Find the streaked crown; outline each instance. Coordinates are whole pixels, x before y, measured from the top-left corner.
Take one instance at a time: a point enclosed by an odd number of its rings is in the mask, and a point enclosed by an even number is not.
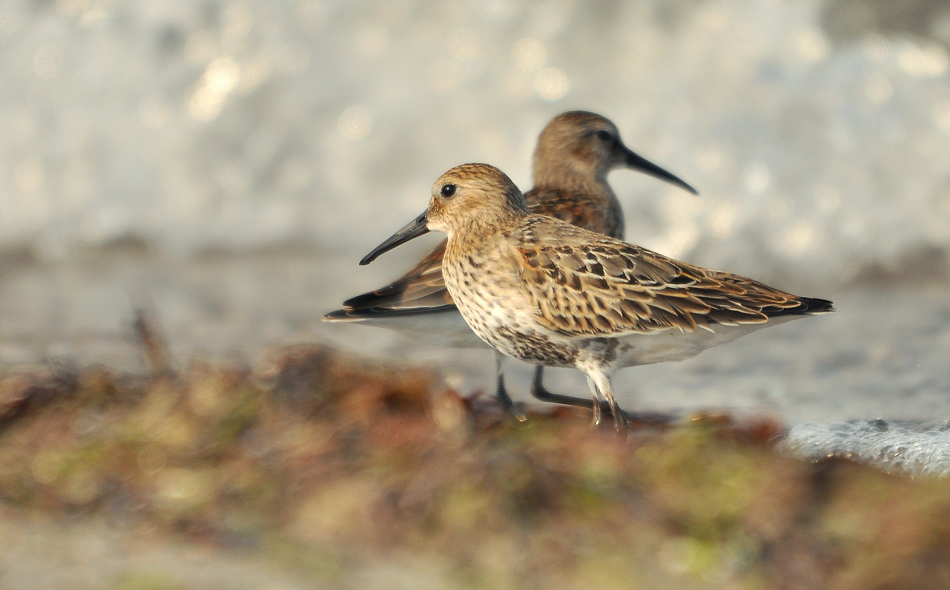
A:
[[[582,111],[572,111],[560,115],[551,120],[540,135],[534,157],[534,173],[536,185],[563,185],[563,176],[573,174],[588,178],[604,178],[611,169],[625,164],[627,149],[621,141],[616,125],[608,119],[598,114]]]
[[[476,163],[460,165],[444,173],[433,186],[427,217],[429,229],[442,231],[451,236],[460,231],[470,231],[476,228],[500,227],[529,213],[521,192],[506,174],[494,166]]]

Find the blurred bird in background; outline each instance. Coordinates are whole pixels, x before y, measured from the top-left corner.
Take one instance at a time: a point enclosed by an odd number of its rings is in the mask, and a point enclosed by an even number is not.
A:
[[[696,190],[678,177],[638,155],[624,145],[615,124],[600,114],[573,110],[551,120],[539,136],[533,162],[534,188],[523,196],[532,213],[550,216],[588,230],[623,240],[625,223],[621,206],[607,180],[608,172],[618,168],[628,168],[663,180],[697,195]],[[344,308],[328,313],[323,319],[333,322],[356,322],[402,331],[435,346],[481,347],[485,345],[466,325],[445,285],[442,268],[446,245],[444,240],[406,274],[388,285],[344,301]],[[589,400],[550,393],[543,385],[543,366],[537,365],[531,394],[540,400],[591,407]],[[502,355],[496,352],[497,397],[506,408],[513,409],[514,405],[506,389],[502,367]]]

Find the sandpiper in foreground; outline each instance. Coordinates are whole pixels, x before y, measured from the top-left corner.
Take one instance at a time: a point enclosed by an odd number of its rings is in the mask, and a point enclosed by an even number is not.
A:
[[[535,187],[523,196],[532,213],[551,216],[585,229],[620,239],[624,238],[624,219],[620,204],[607,181],[607,174],[614,169],[624,167],[653,176],[696,194],[696,190],[679,178],[628,149],[621,141],[617,127],[605,117],[590,112],[575,111],[562,114],[551,120],[539,136],[533,163]],[[446,244],[445,240],[410,271],[389,285],[344,301],[344,308],[327,314],[324,321],[357,322],[400,330],[415,336],[431,344],[467,347],[484,345],[462,319],[443,279],[442,264]],[[531,394],[542,400],[591,407],[589,400],[549,393],[542,385],[542,365],[537,366]],[[497,368],[497,396],[510,409],[512,404],[505,388],[501,365],[502,356],[496,352]]]
[[[608,402],[618,431],[626,423],[614,397],[610,379],[615,371],[630,366],[687,359],[706,349],[735,339],[756,330],[800,317],[833,311],[830,300],[795,296],[741,276],[694,266],[547,216],[532,214],[517,186],[498,168],[484,164],[466,164],[447,171],[434,184],[428,210],[373,250],[360,263],[366,265],[382,253],[434,229],[448,234],[442,268],[446,286],[466,322],[481,339],[508,356],[544,366],[575,367],[587,375],[594,399]],[[601,404],[593,402],[594,425],[601,424]]]

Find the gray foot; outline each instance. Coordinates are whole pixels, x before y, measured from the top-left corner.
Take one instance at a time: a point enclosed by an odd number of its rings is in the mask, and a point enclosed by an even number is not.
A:
[[[507,391],[504,381],[504,375],[500,371],[497,376],[496,398],[505,410],[510,411],[514,405],[512,400]]]
[[[590,409],[594,409],[594,401],[589,398],[582,398],[552,393],[543,386],[543,366],[538,365],[536,368],[532,385],[531,392],[532,396],[540,401]],[[598,403],[601,414],[612,412],[608,402],[602,401]]]
[[[496,397],[503,408],[511,417],[520,422],[524,422],[527,418],[524,408],[522,403],[514,403],[507,391],[504,381],[504,375],[500,371],[497,378]]]
[[[663,427],[671,425],[677,419],[675,415],[650,412],[627,412],[617,406],[616,413],[607,401],[601,401],[597,404],[599,412],[595,411],[595,418],[592,423],[592,427],[599,427],[602,422],[601,417],[609,412],[615,419],[615,426],[618,431],[623,431],[631,422],[641,426]],[[577,397],[552,393],[543,386],[543,366],[537,365],[531,389],[532,396],[540,401],[594,410],[595,405],[594,399]]]
[[[611,397],[611,403],[610,405],[614,423],[615,430],[619,433],[625,432],[627,428],[627,420],[624,412],[620,409],[618,404]]]

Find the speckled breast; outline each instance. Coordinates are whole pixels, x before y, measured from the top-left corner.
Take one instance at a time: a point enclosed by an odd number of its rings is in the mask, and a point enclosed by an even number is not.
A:
[[[575,342],[549,334],[541,333],[534,320],[532,310],[525,308],[523,295],[517,292],[517,286],[509,284],[483,266],[477,267],[464,259],[443,264],[443,269],[446,286],[466,322],[479,337],[493,347],[505,354],[528,362],[550,366],[572,366],[579,350]]]

